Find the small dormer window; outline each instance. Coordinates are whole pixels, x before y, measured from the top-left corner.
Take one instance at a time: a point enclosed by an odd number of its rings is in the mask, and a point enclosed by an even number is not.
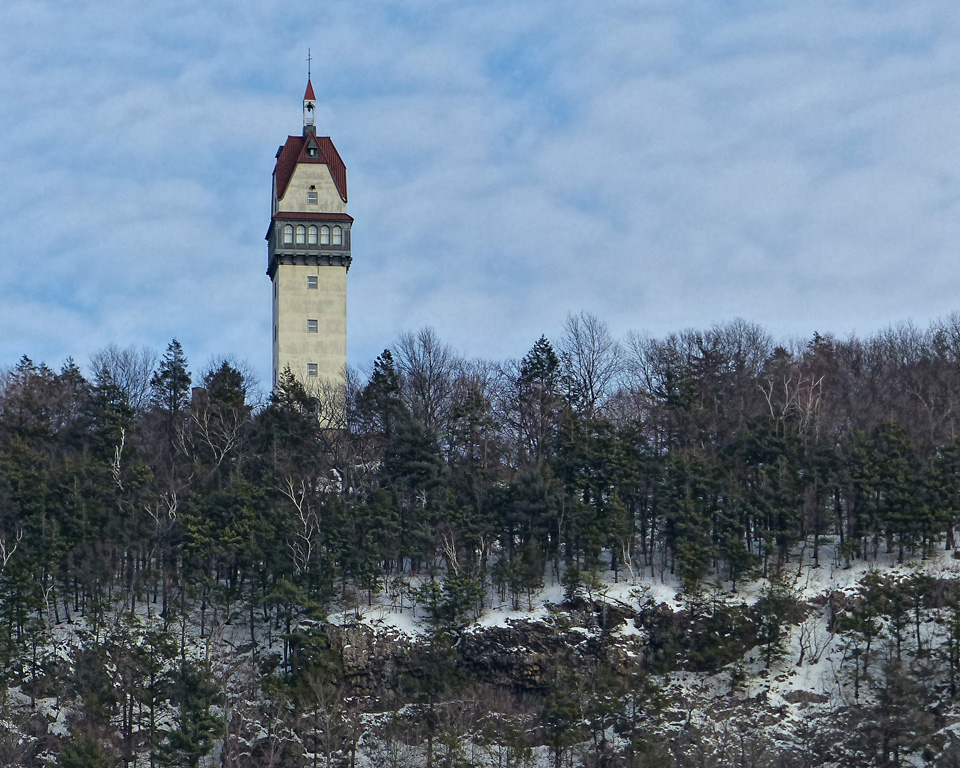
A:
[[[318,193],[315,186],[311,186],[307,193],[307,203],[310,205],[318,205]]]
[[[317,158],[317,147],[313,146],[308,146],[307,151],[307,158]]]

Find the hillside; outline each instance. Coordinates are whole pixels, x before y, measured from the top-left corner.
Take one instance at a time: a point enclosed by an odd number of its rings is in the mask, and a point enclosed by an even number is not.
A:
[[[594,765],[619,766],[954,765],[960,602],[954,553],[960,509],[960,323],[953,317],[922,331],[905,325],[870,339],[816,337],[808,342],[777,346],[760,328],[738,321],[706,331],[614,341],[598,319],[579,315],[555,346],[542,337],[519,362],[465,361],[427,331],[402,335],[363,378],[351,373],[345,387],[307,387],[286,373],[267,402],[254,402],[255,385],[234,362],[217,361],[195,378],[175,340],[162,358],[110,347],[97,356],[90,380],[69,360],[58,372],[25,358],[0,377],[0,654],[4,688],[0,764],[33,766]]]
[[[145,605],[132,612],[117,608],[97,626],[79,617],[46,631],[20,684],[8,690],[4,708],[3,764],[43,764],[76,742],[76,730],[95,704],[115,710],[106,722],[141,746],[149,729],[184,734],[201,745],[202,718],[187,728],[184,698],[166,697],[186,684],[184,667],[202,671],[208,685],[194,691],[206,707],[209,752],[195,764],[243,766],[304,765],[410,766],[427,764],[488,766],[665,765],[750,766],[955,765],[960,714],[953,691],[960,620],[960,562],[942,550],[927,561],[797,565],[778,579],[753,581],[736,593],[710,585],[690,594],[675,579],[647,575],[614,584],[609,578],[573,591],[554,583],[533,596],[532,610],[494,602],[475,618],[450,627],[433,621],[428,607],[380,595],[373,605],[360,605],[322,620],[299,619],[281,632],[269,622],[257,622],[255,645],[246,627],[214,614],[201,629],[197,612],[173,627]],[[270,684],[268,671],[301,666],[309,653],[312,664],[306,680],[290,685]],[[105,750],[81,746],[72,765],[114,765]],[[159,695],[140,696],[135,710],[115,709],[131,683]],[[192,759],[186,749],[179,755],[155,756],[157,764],[188,765]],[[148,755],[134,745],[128,764],[149,765]],[[185,655],[171,653],[180,634]]]

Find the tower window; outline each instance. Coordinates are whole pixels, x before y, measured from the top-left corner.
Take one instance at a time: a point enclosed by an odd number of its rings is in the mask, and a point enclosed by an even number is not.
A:
[[[306,228],[302,225],[298,225],[296,228],[296,244],[305,244],[306,238]]]
[[[293,244],[294,238],[294,231],[292,225],[285,225],[283,232],[283,240],[284,244]]]
[[[318,230],[316,226],[312,225],[308,227],[307,237],[307,241],[309,245],[316,245],[318,242]]]
[[[318,377],[318,363],[307,363],[307,373],[308,377]]]
[[[316,158],[317,156],[317,148],[312,146],[307,148],[307,156],[311,158]]]
[[[307,277],[307,289],[318,289],[318,278],[315,274]]]
[[[335,245],[342,245],[342,230],[339,226],[333,227],[333,238],[332,243]]]
[[[312,186],[307,193],[307,203],[311,205],[318,205],[318,193],[315,187]]]
[[[327,226],[322,226],[320,230],[320,243],[326,245],[330,244],[330,228]]]
[[[318,333],[318,320],[314,319],[307,319],[307,333]]]

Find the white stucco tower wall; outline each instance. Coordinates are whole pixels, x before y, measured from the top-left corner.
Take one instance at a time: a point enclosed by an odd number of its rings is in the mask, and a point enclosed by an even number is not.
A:
[[[329,137],[317,137],[314,121],[316,102],[312,85],[308,79],[304,100],[304,123],[302,136],[290,136],[277,152],[273,180],[271,222],[266,237],[268,244],[268,275],[273,283],[273,386],[286,367],[311,390],[342,386],[345,381],[346,357],[346,276],[351,263],[351,218],[346,211],[347,195],[345,166]]]

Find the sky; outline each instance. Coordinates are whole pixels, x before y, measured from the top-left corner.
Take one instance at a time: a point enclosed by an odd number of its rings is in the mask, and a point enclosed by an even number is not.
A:
[[[668,0],[456,0],[217,0],[144,3],[127,0],[2,0],[0,24],[0,368],[25,355],[57,368],[69,356],[82,365],[106,345],[164,347],[175,336],[197,372],[220,356],[244,362],[266,382],[270,381],[270,283],[265,274],[271,176],[276,148],[300,129],[309,49],[320,134],[331,136],[347,166],[353,262],[348,278],[348,359],[361,369],[403,332],[430,326],[461,355],[497,360],[521,357],[542,334],[557,340],[568,313],[593,312],[620,338],[632,331],[661,335],[743,319],[760,324],[779,340],[829,333],[866,335],[901,321],[925,325],[960,308],[960,15],[948,0],[808,0],[802,3]]]

